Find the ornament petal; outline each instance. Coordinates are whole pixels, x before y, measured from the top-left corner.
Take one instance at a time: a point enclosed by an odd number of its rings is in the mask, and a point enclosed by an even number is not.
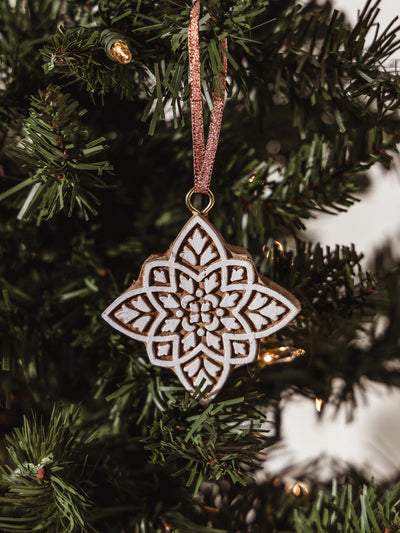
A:
[[[196,254],[200,255],[208,239],[207,236],[202,236],[201,231],[200,233],[199,229],[195,229],[191,238],[188,239],[188,240]]]
[[[159,313],[148,296],[144,294],[142,289],[136,289],[125,292],[111,304],[102,314],[103,319],[116,329],[125,334],[137,340],[146,341],[149,328],[151,327]]]
[[[220,284],[217,273],[213,273],[212,275],[208,277],[205,281],[205,289],[207,293],[210,293],[219,287]]]
[[[163,305],[166,309],[175,309],[180,307],[180,303],[178,299],[173,295],[171,294],[166,295],[168,296],[159,296],[159,298]]]
[[[131,322],[140,315],[140,312],[131,308],[132,307],[128,307],[124,304],[123,303],[121,310],[115,313],[115,317],[122,321],[125,324],[129,324],[127,323]]]
[[[232,307],[236,304],[235,303],[239,296],[239,293],[226,293],[223,298],[219,305],[222,307]]]
[[[178,318],[179,319],[167,319],[161,329],[162,332],[175,332],[181,322],[182,321]]]

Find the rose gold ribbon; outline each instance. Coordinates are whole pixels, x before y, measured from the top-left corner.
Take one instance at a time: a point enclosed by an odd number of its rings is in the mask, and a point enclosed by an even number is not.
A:
[[[219,140],[224,105],[227,68],[227,57],[224,52],[222,56],[224,71],[219,74],[222,96],[218,87],[215,87],[212,101],[213,107],[211,114],[207,144],[205,145],[201,88],[201,70],[200,57],[199,34],[200,0],[193,0],[193,4],[188,31],[188,45],[190,76],[192,132],[194,173],[194,184],[195,192],[207,193],[210,186],[212,172]],[[222,38],[221,43],[227,51],[227,38]]]

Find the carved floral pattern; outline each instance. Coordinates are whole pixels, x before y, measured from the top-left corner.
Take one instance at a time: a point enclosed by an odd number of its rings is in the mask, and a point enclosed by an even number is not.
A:
[[[270,335],[290,322],[300,309],[299,303],[289,292],[256,273],[253,261],[246,250],[227,245],[205,216],[195,214],[188,221],[166,254],[152,256],[144,263],[138,280],[103,312],[103,318],[119,331],[135,339],[145,342],[150,361],[155,365],[171,368],[188,391],[192,392],[201,384],[210,388],[204,401],[208,402],[217,395],[234,366],[251,363],[257,358],[260,339]]]

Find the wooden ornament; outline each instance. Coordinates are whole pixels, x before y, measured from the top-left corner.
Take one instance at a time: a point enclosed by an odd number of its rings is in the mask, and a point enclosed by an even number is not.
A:
[[[208,403],[218,394],[230,373],[237,366],[250,363],[257,359],[260,341],[288,324],[301,309],[297,299],[283,288],[257,273],[250,254],[244,249],[227,244],[205,215],[196,213],[190,218],[165,254],[151,255],[143,265],[138,279],[101,314],[109,324],[119,331],[146,344],[148,356],[152,364],[173,370],[185,388],[192,394],[201,384],[208,389],[202,403]]]

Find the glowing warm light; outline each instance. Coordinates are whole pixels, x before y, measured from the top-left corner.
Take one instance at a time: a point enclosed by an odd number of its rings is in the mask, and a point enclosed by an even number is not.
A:
[[[308,496],[310,493],[310,491],[306,484],[300,482],[296,482],[291,486],[289,490],[297,497],[302,496]]]
[[[132,54],[127,43],[121,40],[117,40],[110,46],[110,55],[120,63],[123,64],[129,64],[132,60]]]
[[[315,398],[315,407],[317,411],[317,412],[321,412],[323,404],[323,400],[320,398]]]
[[[294,484],[292,488],[292,493],[296,496],[300,496],[302,492],[302,490],[299,484]]]
[[[288,346],[283,346],[276,348],[265,347],[265,345],[262,340],[261,345],[260,354],[258,359],[261,367],[278,363],[284,363],[293,361],[296,358],[305,354],[305,350],[301,348],[296,348]]]

